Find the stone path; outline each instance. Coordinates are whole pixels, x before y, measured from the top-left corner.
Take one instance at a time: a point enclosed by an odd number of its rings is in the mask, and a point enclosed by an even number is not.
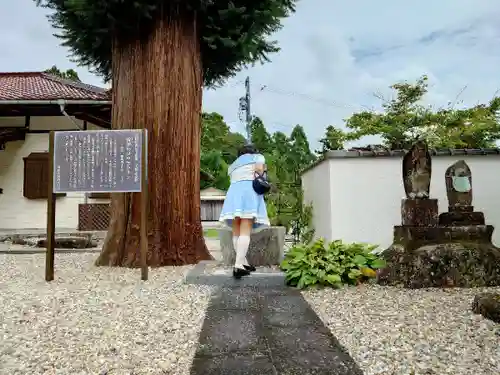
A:
[[[304,299],[299,291],[283,286],[283,279],[276,275],[267,275],[262,273],[238,280],[232,280],[226,275],[207,276],[203,279],[193,277],[187,278],[187,282],[201,283],[202,279],[208,284],[223,285],[212,296],[199,339],[199,344],[191,370],[191,375],[341,375],[362,375],[363,373]]]
[[[11,236],[15,235],[23,238],[26,237],[35,237],[35,241],[37,236],[41,238],[45,236],[45,231],[41,229],[12,230],[0,229],[0,254],[17,254],[21,255],[32,254],[45,254],[46,250],[44,247],[36,247],[28,245],[14,244],[10,241]],[[102,244],[106,235],[106,231],[80,232],[60,229],[59,231],[56,231],[57,235],[61,237],[78,237],[91,234],[97,243],[97,247],[77,249],[72,249],[56,248],[55,253],[64,253],[68,254],[75,253],[100,253],[102,249]],[[206,243],[209,251],[216,260],[221,260],[222,256],[218,239],[210,238],[205,238]],[[4,243],[5,237],[9,237],[8,241]]]

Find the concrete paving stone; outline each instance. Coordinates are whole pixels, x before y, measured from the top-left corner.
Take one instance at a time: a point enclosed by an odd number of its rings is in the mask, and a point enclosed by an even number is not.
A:
[[[257,374],[264,375],[272,375],[277,374],[275,368],[269,355],[264,355],[260,353],[255,354],[250,352],[251,353],[239,354],[230,353],[208,358],[195,358],[191,371],[192,375],[202,374],[207,375],[253,375]]]
[[[319,318],[297,290],[285,287],[273,288],[258,286],[246,287],[222,287],[212,295],[200,336],[199,345],[191,370],[191,375],[229,374],[235,375],[364,375],[359,367]]]
[[[265,338],[261,329],[261,318],[259,314],[249,311],[225,310],[220,309],[216,310],[208,310],[202,328],[199,340],[200,344],[197,353],[200,355],[217,355],[222,353],[235,352],[260,351],[265,351],[266,347]]]
[[[225,288],[215,292],[210,303],[209,302],[208,310],[235,310],[256,311],[260,309],[260,297],[252,290],[242,288],[238,293],[234,293],[231,289]]]

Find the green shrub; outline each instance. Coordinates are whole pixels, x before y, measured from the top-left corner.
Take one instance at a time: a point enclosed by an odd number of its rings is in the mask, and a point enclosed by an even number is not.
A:
[[[376,276],[376,269],[385,267],[385,261],[372,252],[377,246],[359,243],[346,244],[339,240],[326,244],[323,239],[319,239],[314,242],[293,246],[287,253],[281,265],[282,269],[285,273],[287,284],[301,289],[313,285],[325,285],[337,287],[344,285],[355,285]]]

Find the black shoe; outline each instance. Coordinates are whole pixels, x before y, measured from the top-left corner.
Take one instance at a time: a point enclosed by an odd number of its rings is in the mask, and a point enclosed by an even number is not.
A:
[[[246,270],[247,269],[233,268],[233,277],[236,279],[240,279],[241,277],[250,275],[250,271]]]
[[[251,265],[244,265],[245,270],[249,271],[250,272],[254,272],[256,271],[256,267],[255,267]]]

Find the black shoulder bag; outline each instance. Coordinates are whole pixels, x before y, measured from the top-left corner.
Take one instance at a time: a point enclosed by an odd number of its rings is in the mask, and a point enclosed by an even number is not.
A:
[[[254,190],[257,194],[262,195],[267,193],[270,191],[271,187],[267,177],[267,172],[263,172],[262,174],[258,172],[254,172],[253,188]]]

